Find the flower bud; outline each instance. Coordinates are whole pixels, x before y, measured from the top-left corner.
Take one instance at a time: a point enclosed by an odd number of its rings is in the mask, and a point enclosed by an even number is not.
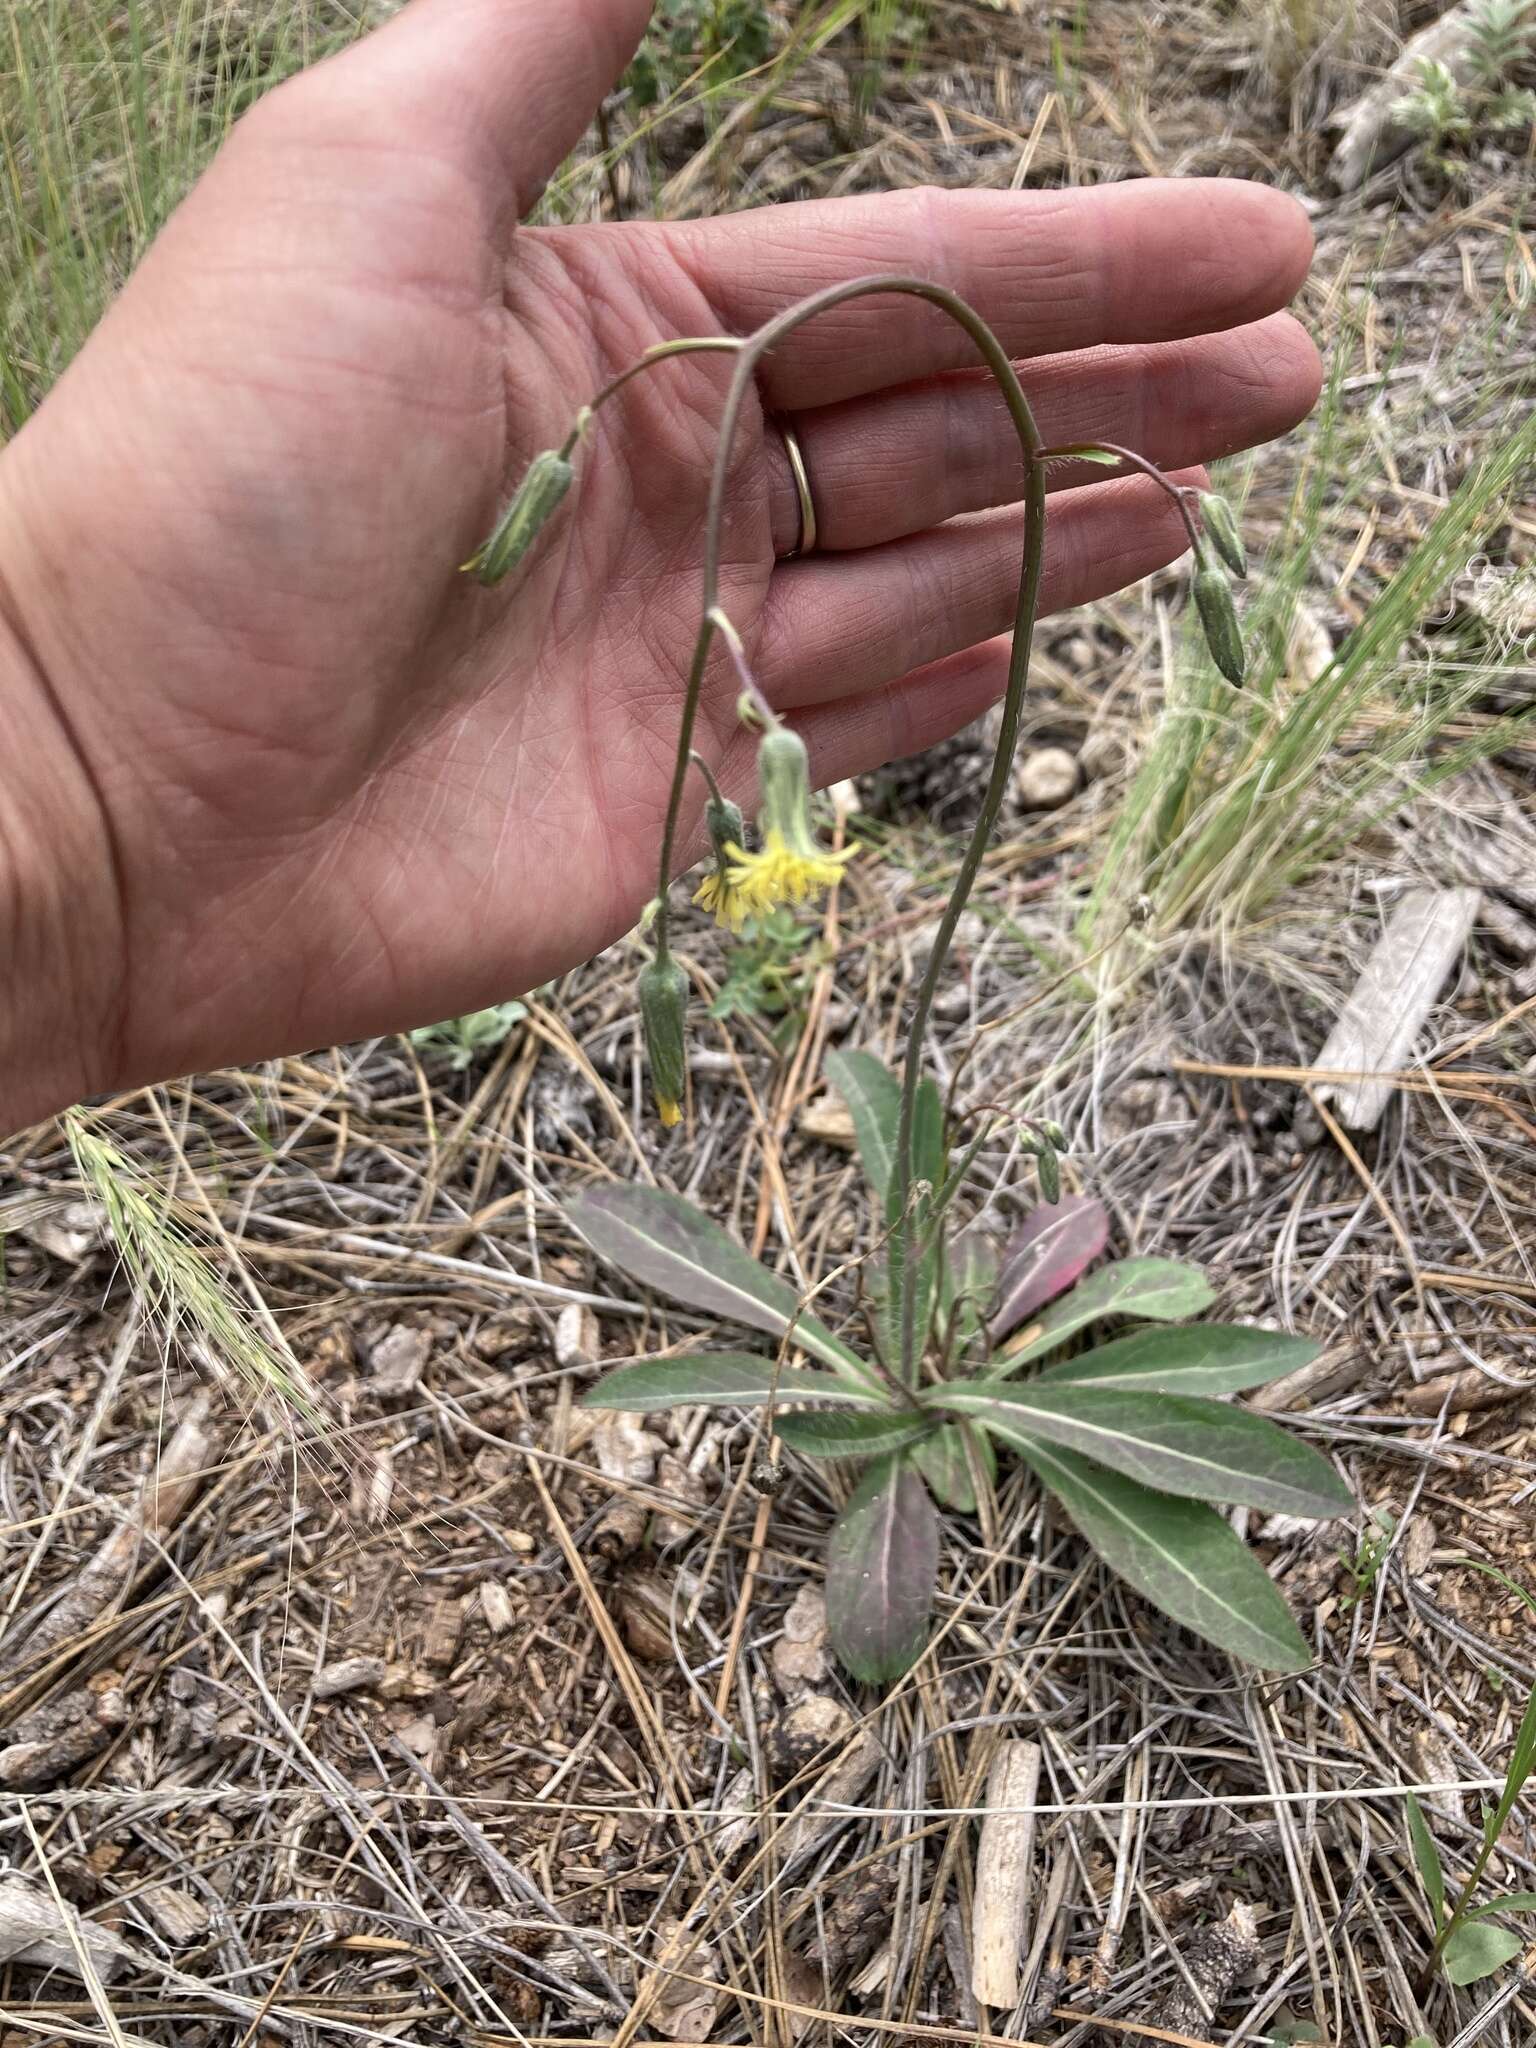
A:
[[[685,972],[670,955],[654,957],[640,972],[638,986],[643,1032],[654,1097],[662,1125],[670,1127],[679,1123],[685,1086],[685,1021],[689,983]]]
[[[1049,1119],[1041,1119],[1039,1128],[1050,1146],[1058,1152],[1065,1152],[1069,1147],[1063,1127],[1056,1121]]]
[[[789,843],[797,845],[810,835],[808,809],[810,795],[808,754],[803,739],[789,727],[780,725],[766,731],[758,746],[757,760],[760,788],[759,822],[765,833],[777,830]]]
[[[746,844],[744,816],[740,807],[730,799],[712,796],[705,806],[705,821],[715,859],[721,868],[740,856],[740,851]]]
[[[558,450],[545,450],[536,455],[491,535],[462,567],[473,572],[483,585],[490,586],[500,582],[520,564],[544,526],[558,510],[574,479],[574,469],[568,458]]]
[[[1235,514],[1229,502],[1220,494],[1206,492],[1199,494],[1198,503],[1204,529],[1220,558],[1238,579],[1245,579],[1247,574],[1247,560],[1245,547]]]
[[[1194,578],[1194,596],[1207,643],[1216,665],[1229,682],[1236,685],[1244,681],[1245,659],[1241,633],[1228,575],[1220,565],[1207,557],[1197,567]]]

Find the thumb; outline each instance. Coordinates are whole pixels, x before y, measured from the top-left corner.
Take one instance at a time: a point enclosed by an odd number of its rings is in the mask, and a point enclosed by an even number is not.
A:
[[[357,44],[304,73],[274,96],[324,94],[327,127],[338,143],[365,136],[376,146],[428,152],[466,174],[509,223],[529,211],[550,175],[574,146],[639,42],[651,10],[651,0],[467,0],[413,0],[392,21]]]

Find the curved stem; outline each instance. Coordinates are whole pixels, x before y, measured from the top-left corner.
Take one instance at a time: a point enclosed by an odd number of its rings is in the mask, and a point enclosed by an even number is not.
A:
[[[1095,441],[1067,444],[1041,449],[1036,459],[1043,463],[1055,460],[1090,458],[1100,454],[1107,454],[1149,478],[1173,499],[1181,515],[1193,549],[1197,551],[1201,548],[1201,535],[1190,509],[1190,490],[1173,482],[1158,466],[1136,452],[1119,444]]]
[[[1017,741],[1043,565],[1045,478],[1041,438],[1012,361],[992,330],[962,299],[942,286],[909,276],[885,275],[847,281],[814,294],[769,321],[739,349],[722,415],[706,515],[702,624],[684,698],[682,728],[663,835],[659,874],[658,951],[666,947],[667,896],[688,757],[718,600],[724,508],[737,425],[760,359],[804,322],[851,300],[888,292],[920,298],[938,307],[967,333],[1000,386],[1025,458],[1025,543],[1001,728],[982,808],[943,915],[917,995],[906,1047],[891,1206],[896,1219],[889,1278],[900,1287],[901,1378],[909,1385],[914,1377],[916,1280],[913,1145],[916,1100],[925,1035],[940,973],[1002,805]]]
[[[657,363],[682,354],[705,352],[737,352],[746,344],[738,337],[685,337],[654,345],[645,350],[637,360],[599,389],[583,410],[583,414],[564,445],[562,452],[568,454],[578,438],[585,423],[585,416],[595,412],[634,378]]]

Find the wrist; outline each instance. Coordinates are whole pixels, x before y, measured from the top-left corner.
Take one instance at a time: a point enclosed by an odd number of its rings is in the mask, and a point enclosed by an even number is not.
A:
[[[0,989],[0,1136],[8,1135],[116,1081],[124,972],[123,931],[110,826],[54,678],[45,673],[30,623],[33,605],[24,537],[5,494],[4,464],[0,464]]]

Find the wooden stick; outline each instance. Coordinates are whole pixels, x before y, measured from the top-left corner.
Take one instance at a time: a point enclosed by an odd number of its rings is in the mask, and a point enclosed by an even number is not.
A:
[[[1041,1768],[1041,1749],[1030,1740],[1001,1741],[991,1765],[977,1861],[973,1924],[972,1991],[979,2005],[1010,2012],[1018,2000],[1018,1963],[1023,1944],[1025,1906],[1031,1879],[1036,1799]]]

